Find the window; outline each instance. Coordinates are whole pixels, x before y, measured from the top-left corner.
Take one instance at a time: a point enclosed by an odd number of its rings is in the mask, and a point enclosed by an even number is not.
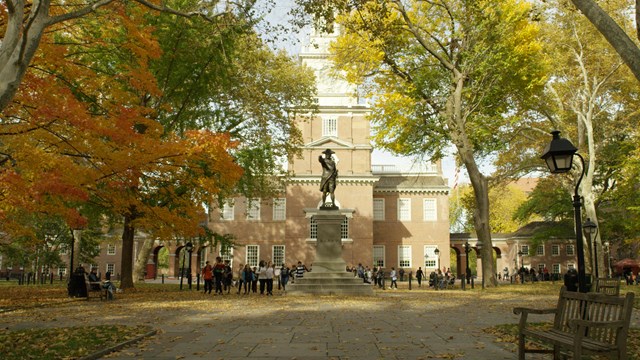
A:
[[[438,259],[439,261],[438,256],[434,253],[438,246],[432,245],[425,245],[424,248],[424,256],[425,260],[424,264],[425,268],[439,268]]]
[[[231,246],[222,246],[220,250],[219,256],[222,258],[223,262],[227,260],[229,260],[230,265],[232,266],[233,264],[233,247]]]
[[[566,255],[570,256],[574,256],[575,254],[575,249],[574,245],[568,244],[570,245],[566,245]]]
[[[110,272],[111,276],[113,277],[115,274],[115,264],[111,263],[107,263],[109,264],[106,264],[106,272]]]
[[[341,239],[349,239],[349,221],[347,217],[346,216],[341,224]]]
[[[281,221],[286,220],[286,198],[276,198],[274,199],[273,200],[273,220],[276,221]]]
[[[560,264],[553,264],[552,267],[552,273],[556,274],[560,274],[561,272],[561,268]]]
[[[567,264],[567,268],[570,269],[576,269],[575,264]]]
[[[376,221],[381,221],[385,220],[385,200],[382,198],[374,198],[373,201],[373,220]]]
[[[285,259],[285,245],[274,245],[272,249],[272,255],[273,263],[276,268],[283,264],[286,264]]]
[[[528,255],[529,255],[529,246],[527,245],[522,245],[520,246],[521,250],[520,250],[525,256]]]
[[[544,264],[538,264],[538,273],[542,273],[544,272],[544,268],[547,266]]]
[[[405,198],[401,198],[399,199],[398,200],[398,220],[401,221],[411,221],[411,199]]]
[[[560,246],[558,245],[552,245],[552,256],[556,256],[560,255]]]
[[[100,254],[101,250],[101,248],[100,244],[97,244],[95,247],[95,252],[98,254]]]
[[[385,267],[385,246],[383,245],[374,245],[373,248],[373,266],[378,267]]]
[[[108,244],[107,247],[107,255],[116,255],[116,245],[114,244]]]
[[[64,245],[60,247],[59,252],[60,255],[65,256],[69,254],[68,248]]]
[[[423,220],[426,221],[436,221],[437,219],[437,206],[436,199],[423,199]]]
[[[337,118],[326,118],[322,119],[322,136],[330,136],[337,137],[338,135],[337,122]]]
[[[247,202],[247,220],[260,220],[260,199],[249,199]]]
[[[67,272],[67,268],[66,265],[62,265],[58,267],[58,275],[61,276],[66,276]]]
[[[234,205],[228,202],[223,205],[223,207],[221,216],[222,220],[234,220]]]
[[[536,255],[543,256],[544,256],[545,252],[544,250],[544,246],[545,245],[542,244],[538,245],[536,251]]]
[[[310,220],[310,235],[309,235],[311,239],[317,239],[317,223],[313,217],[311,217]]]
[[[410,268],[411,266],[411,245],[400,245],[398,248],[398,266],[401,268]]]
[[[259,253],[259,249],[258,245],[247,245],[246,248],[246,262],[249,266],[254,267],[258,266]]]

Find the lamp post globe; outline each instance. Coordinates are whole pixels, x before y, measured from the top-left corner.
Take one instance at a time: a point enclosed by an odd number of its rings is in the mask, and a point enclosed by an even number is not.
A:
[[[585,173],[585,162],[583,157],[577,152],[577,148],[568,140],[560,137],[560,132],[556,130],[551,132],[553,137],[550,143],[547,145],[541,158],[545,161],[551,173],[565,173],[571,170],[573,163],[573,157],[576,156],[581,160],[581,173],[575,186],[573,199],[577,257],[578,269],[578,285],[579,291],[584,293],[588,292],[586,280],[585,267],[584,249],[582,237],[581,210],[582,203],[581,198],[578,193],[579,186]]]

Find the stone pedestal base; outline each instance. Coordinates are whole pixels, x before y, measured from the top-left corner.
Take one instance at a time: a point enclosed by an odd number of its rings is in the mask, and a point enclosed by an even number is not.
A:
[[[346,271],[346,264],[342,257],[341,225],[345,217],[341,210],[322,210],[313,217],[317,224],[317,233],[316,258],[313,263],[311,272],[305,273],[303,278],[295,279],[295,283],[287,285],[287,292],[291,294],[337,294],[360,295],[373,295],[372,285],[364,283],[362,279],[354,277],[353,273]]]

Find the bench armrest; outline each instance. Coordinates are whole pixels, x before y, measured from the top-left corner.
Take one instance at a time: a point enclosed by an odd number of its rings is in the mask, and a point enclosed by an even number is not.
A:
[[[513,313],[517,315],[519,314],[523,315],[528,314],[554,314],[557,312],[557,308],[538,309],[518,307],[517,307],[513,309]]]
[[[557,308],[538,309],[518,307],[513,309],[513,313],[517,315],[519,314],[520,318],[518,326],[518,332],[521,333],[526,328],[527,320],[529,314],[557,314]]]

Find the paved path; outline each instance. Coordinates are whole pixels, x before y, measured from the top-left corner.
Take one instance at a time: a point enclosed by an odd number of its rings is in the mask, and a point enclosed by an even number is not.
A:
[[[513,359],[517,356],[481,329],[497,324],[518,322],[511,310],[516,306],[552,307],[556,300],[555,295],[524,299],[522,295],[495,293],[466,293],[458,290],[436,291],[401,291],[377,291],[374,297],[290,297],[286,295],[269,297],[257,295],[239,296],[235,294],[215,297],[198,293],[168,293],[166,297],[143,302],[123,295],[112,302],[86,301],[50,308],[36,309],[36,315],[27,319],[21,318],[19,313],[0,314],[0,326],[12,328],[43,326],[67,326],[83,324],[88,319],[95,319],[94,323],[117,324],[147,324],[160,331],[157,335],[106,357],[112,359],[392,359]],[[634,317],[635,326],[640,326],[637,311]]]

